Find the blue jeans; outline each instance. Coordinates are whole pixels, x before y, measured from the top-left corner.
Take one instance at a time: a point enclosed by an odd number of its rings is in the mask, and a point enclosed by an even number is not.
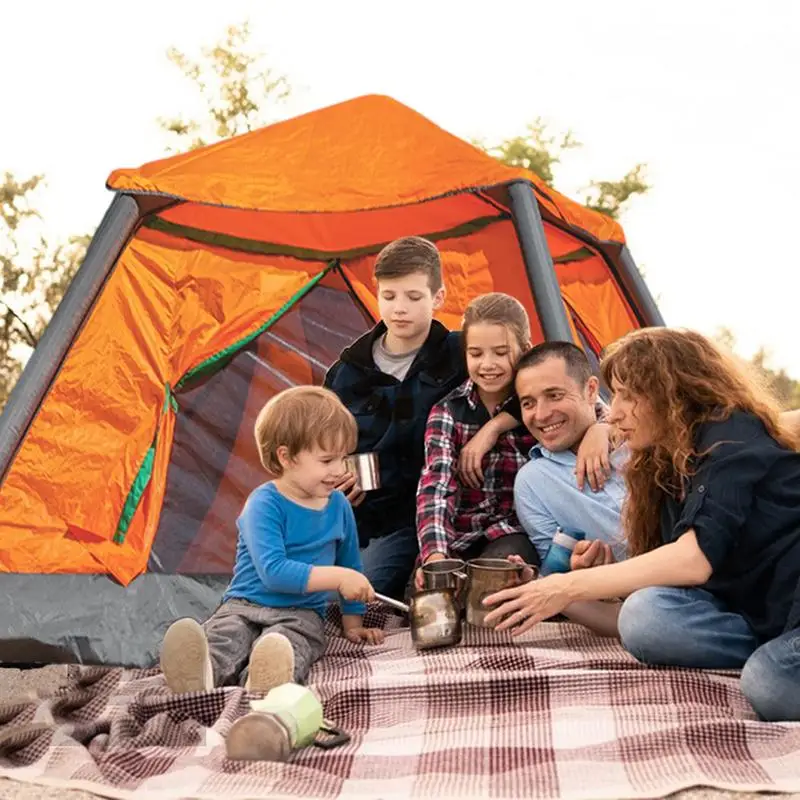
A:
[[[767,721],[800,721],[800,629],[789,631],[763,645],[743,617],[730,611],[716,596],[702,589],[652,587],[635,592],[623,602],[618,621],[619,631],[623,646],[640,661],[653,664],[700,668],[742,668],[741,689],[758,714]]]
[[[372,585],[376,592],[402,600],[419,552],[419,546],[415,528],[409,527],[400,529],[382,537],[370,541],[361,551],[364,573]]]

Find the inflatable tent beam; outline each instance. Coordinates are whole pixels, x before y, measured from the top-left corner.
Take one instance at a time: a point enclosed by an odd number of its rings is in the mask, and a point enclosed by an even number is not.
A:
[[[528,182],[518,181],[508,186],[511,210],[536,309],[542,328],[545,340],[550,341],[554,340],[573,341],[573,337],[551,255],[547,245],[541,216],[532,186]]]
[[[664,319],[649,290],[627,247],[623,245],[620,251],[617,267],[618,276],[639,314],[642,323],[648,327],[660,327],[665,326]]]
[[[140,209],[135,199],[128,194],[119,194],[114,197],[89,245],[85,258],[70,285],[9,397],[0,421],[0,485],[34,417],[59,370],[68,351],[141,216]]]

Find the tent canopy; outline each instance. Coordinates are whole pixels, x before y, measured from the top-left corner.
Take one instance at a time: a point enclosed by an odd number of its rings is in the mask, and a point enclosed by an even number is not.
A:
[[[509,168],[390,98],[369,95],[187,153],[111,174],[107,185],[119,195],[10,402],[0,429],[0,479],[0,584],[25,612],[9,618],[1,642],[33,641],[56,650],[65,658],[144,664],[151,658],[163,629],[177,613],[200,617],[214,608],[234,561],[236,517],[247,494],[263,479],[251,433],[256,414],[267,398],[289,385],[320,382],[339,351],[378,319],[372,264],[381,247],[396,237],[417,233],[436,242],[442,255],[447,298],[437,317],[449,327],[458,328],[465,305],[480,293],[500,290],[516,296],[529,312],[535,341],[544,339],[543,312],[564,319],[563,329],[591,354],[648,319],[631,285],[623,232],[618,224],[563,197],[526,171]],[[523,216],[513,198],[522,183],[536,213]],[[544,252],[535,273],[523,234]],[[118,651],[119,626],[128,627],[129,648]],[[95,603],[103,623],[87,622],[85,609]],[[147,614],[147,633],[131,622]]]

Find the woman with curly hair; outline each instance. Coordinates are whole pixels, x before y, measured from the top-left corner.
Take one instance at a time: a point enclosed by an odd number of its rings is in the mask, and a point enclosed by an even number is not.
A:
[[[742,668],[741,689],[764,719],[800,721],[800,457],[798,439],[772,401],[735,361],[698,333],[653,327],[631,333],[610,347],[600,366],[613,395],[610,420],[626,441],[631,454],[625,472],[628,494],[622,518],[631,557],[623,562],[551,576],[488,597],[487,605],[500,604],[486,619],[519,634],[578,600],[625,598],[617,622],[622,645],[636,658],[646,663],[701,668]]]

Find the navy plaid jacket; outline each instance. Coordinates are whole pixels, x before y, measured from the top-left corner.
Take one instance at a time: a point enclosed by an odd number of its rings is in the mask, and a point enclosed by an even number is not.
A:
[[[368,493],[362,503],[354,509],[361,544],[403,528],[415,526],[417,488],[424,461],[424,438],[428,415],[435,404],[467,378],[460,332],[450,332],[444,325],[434,320],[429,334],[402,382],[378,369],[373,360],[373,343],[387,331],[383,321],[344,351],[327,372],[324,385],[336,393],[355,418],[358,425],[358,452],[378,452],[381,488]]]

